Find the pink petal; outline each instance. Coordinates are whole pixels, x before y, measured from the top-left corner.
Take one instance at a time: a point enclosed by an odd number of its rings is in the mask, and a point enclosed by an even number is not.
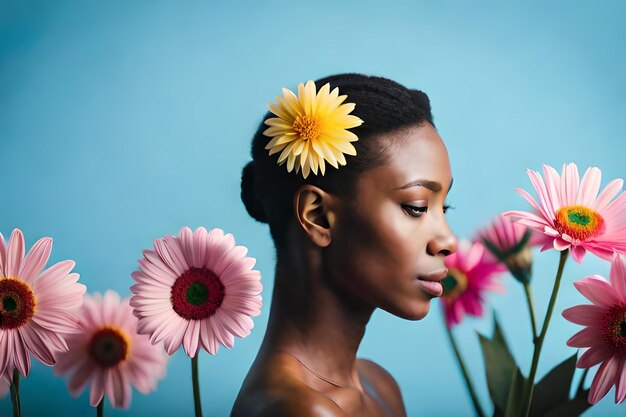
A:
[[[49,346],[39,333],[41,332],[34,329],[38,327],[44,332],[39,326],[32,322],[29,324],[24,326],[22,336],[29,351],[40,361],[47,365],[54,365],[55,362],[53,354]]]
[[[228,332],[219,318],[220,317],[216,314],[210,317],[210,322],[214,333],[218,341],[223,345],[231,349],[234,345],[234,338],[232,334]]]
[[[608,184],[600,194],[594,203],[591,208],[598,212],[603,212],[606,207],[609,203],[621,190],[623,186],[623,179],[615,179]]]
[[[171,333],[166,336],[164,340],[164,346],[168,355],[172,355],[179,349],[185,335],[188,330],[189,325],[189,321],[183,319],[180,326],[179,324],[173,331],[170,330]]]
[[[6,267],[5,271],[8,277],[19,278],[19,272],[24,255],[25,248],[24,237],[20,229],[14,229],[10,238],[7,254]]]
[[[232,263],[231,265],[224,269],[220,277],[221,280],[226,286],[230,278],[231,279],[243,275],[249,272],[254,266],[257,261],[253,258],[249,257],[245,257],[242,259]]]
[[[598,341],[602,336],[602,332],[600,328],[593,326],[587,327],[581,330],[570,338],[566,343],[568,346],[573,347],[584,348],[593,346],[597,345]]]
[[[7,251],[7,249],[3,235],[0,232],[0,277],[7,277],[7,274],[5,273],[6,269]]]
[[[96,368],[94,378],[93,376],[90,392],[90,405],[95,408],[100,402],[103,398],[104,394],[104,371],[100,368]]]
[[[599,276],[591,276],[575,282],[574,285],[582,295],[594,304],[602,307],[609,308],[618,303],[619,301],[611,285]]]
[[[512,217],[517,220],[518,218],[517,223],[536,229],[543,231],[545,226],[552,226],[547,220],[533,213],[525,212],[526,211],[510,210],[512,211],[503,212],[501,215],[505,217]]]
[[[194,267],[199,267],[199,264],[196,259],[195,252],[193,246],[193,233],[189,227],[185,226],[179,232],[179,236],[178,236],[183,252],[187,259],[189,266]]]
[[[219,320],[227,331],[238,337],[242,338],[249,335],[253,327],[253,323],[250,317],[235,314],[224,311],[224,309],[221,309],[216,312],[215,316],[219,314]]]
[[[561,187],[562,185],[561,196],[561,200],[562,206],[574,205],[576,201],[578,193],[579,185],[579,176],[577,166],[573,163],[569,163],[571,164],[563,165]]]
[[[114,407],[126,409],[128,407],[130,399],[130,387],[122,374],[122,371],[117,367],[108,368],[104,373],[104,383],[106,396]]]
[[[587,350],[581,355],[576,364],[577,368],[589,368],[598,364],[604,361],[614,354],[614,349],[602,343],[595,346],[593,346]]]
[[[184,335],[183,340],[183,346],[186,353],[189,357],[195,357],[198,351],[198,347],[200,340],[200,335],[199,337],[200,329],[200,322],[195,320],[190,320],[188,328]]]
[[[582,262],[586,253],[585,247],[581,245],[572,245],[571,247],[571,251],[572,259],[579,264]]]
[[[595,305],[579,305],[567,309],[562,312],[564,318],[574,323],[586,326],[597,324],[601,324],[606,314],[606,309]]]
[[[543,208],[542,213],[547,218],[549,213],[555,213],[554,205],[551,199],[549,194],[546,189],[545,184],[542,178],[538,172],[528,169],[527,173],[538,195],[541,206]]]
[[[624,207],[626,204],[626,192],[622,192],[619,196],[608,205],[601,214],[605,219],[613,219],[611,218],[619,217],[622,212],[623,214]]]
[[[14,362],[16,367],[24,377],[27,377],[29,374],[31,364],[29,354],[22,337],[20,333],[21,333],[22,329],[18,329],[17,331],[12,331],[13,346],[14,358]]]
[[[204,347],[207,352],[213,355],[217,354],[219,349],[219,345],[212,328],[210,318],[201,321],[202,326],[200,334],[202,346]]]
[[[59,262],[48,268],[40,275],[33,285],[36,293],[39,293],[47,290],[50,286],[54,286],[56,282],[64,279],[70,272],[75,266],[75,262],[70,260],[69,260]]]
[[[68,385],[70,392],[73,396],[78,396],[84,389],[91,376],[96,372],[96,366],[92,362],[87,360],[82,360],[84,361],[79,362],[74,373],[71,378]]]
[[[188,268],[187,264],[180,259],[179,254],[180,251],[177,240],[169,239],[169,235],[164,238],[155,240],[154,244],[156,252],[164,263],[178,276],[182,275]]]
[[[10,368],[12,371],[12,352],[13,346],[12,339],[9,332],[4,330],[0,330],[0,375],[4,375],[6,370]]]
[[[615,403],[622,403],[626,396],[626,360],[623,359],[622,368],[619,372],[619,376],[617,377],[615,397]]]
[[[587,169],[581,181],[578,196],[576,203],[586,207],[591,207],[597,197],[601,181],[601,171],[596,167],[592,167]]]
[[[570,243],[559,237],[558,237],[553,240],[553,247],[558,251],[563,251],[569,248],[571,245]]]
[[[52,246],[52,239],[46,237],[38,240],[33,246],[22,262],[20,270],[18,275],[21,279],[30,284],[43,269],[49,258]]]
[[[208,234],[207,230],[203,227],[199,227],[193,234],[193,247],[195,263],[193,266],[199,268],[203,267],[206,262],[206,258],[208,238]]]
[[[547,165],[543,165],[543,170],[545,181],[547,194],[550,198],[552,204],[551,207],[553,211],[551,212],[552,216],[561,206],[561,192],[560,188],[561,182],[560,177],[556,170],[551,166]]]
[[[615,253],[610,274],[610,280],[611,284],[615,290],[617,297],[621,300],[623,304],[626,304],[626,255],[620,254]]]
[[[540,206],[537,202],[528,192],[523,189],[517,187],[516,192],[519,194],[539,213],[544,217],[542,218],[549,218],[549,217],[544,208]]]
[[[623,359],[617,356],[613,356],[601,365],[592,382],[591,389],[588,396],[588,400],[590,404],[595,404],[602,398],[603,398],[610,389],[617,381],[618,373],[622,370],[623,364]]]

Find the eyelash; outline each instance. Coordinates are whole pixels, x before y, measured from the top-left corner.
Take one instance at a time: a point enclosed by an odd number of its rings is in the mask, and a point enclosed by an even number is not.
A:
[[[403,204],[402,207],[405,211],[408,214],[413,217],[417,218],[427,212],[427,208],[426,206],[422,207],[412,206],[407,204]],[[443,208],[443,213],[445,214],[448,210],[452,208],[452,207],[448,205],[444,205]]]

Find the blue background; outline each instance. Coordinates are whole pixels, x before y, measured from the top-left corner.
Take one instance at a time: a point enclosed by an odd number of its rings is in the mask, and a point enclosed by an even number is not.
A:
[[[385,76],[430,94],[437,126],[449,149],[455,178],[449,219],[458,236],[467,237],[502,210],[528,208],[514,188],[532,189],[524,169],[575,161],[581,168],[600,166],[604,182],[624,175],[626,113],[626,25],[626,5],[623,1],[583,2],[526,2],[516,5],[493,2],[390,2],[362,1],[301,3],[265,1],[228,3],[117,1],[102,2],[0,1],[0,137],[1,177],[0,231],[7,237],[15,226],[24,230],[29,246],[42,235],[55,237],[51,262],[75,258],[82,281],[91,292],[112,288],[126,296],[142,250],[163,234],[176,234],[182,225],[224,228],[250,249],[264,278],[266,307],[271,296],[274,254],[267,227],[250,219],[238,197],[241,167],[249,160],[249,141],[270,102],[282,87],[340,72],[360,72]],[[359,352],[386,367],[399,382],[410,415],[445,416],[471,414],[471,405],[445,336],[439,304],[433,302],[432,313],[421,322],[404,321],[379,310],[372,319]],[[206,416],[226,416],[264,335],[268,312],[265,306],[251,336],[213,357],[202,351],[200,360],[202,398]],[[169,362],[168,375],[148,397],[134,392],[131,412],[107,409],[107,415],[155,416],[193,413],[189,359],[180,350]],[[564,343],[579,328],[560,317],[563,308],[585,302],[570,283],[594,272],[608,276],[609,264],[589,254],[581,266],[569,262],[539,368],[539,377],[575,351]],[[64,382],[45,366],[35,363],[30,377],[22,384],[23,415],[93,413],[86,394],[73,401]],[[489,296],[490,309],[496,309],[515,357],[527,373],[531,360],[530,329],[521,287],[506,275],[507,295]],[[490,319],[469,319],[455,330],[485,408],[490,408],[476,332],[491,333]],[[540,318],[544,315],[559,254],[552,251],[537,255],[533,285]],[[613,405],[613,389],[587,416],[623,416],[626,406]],[[10,414],[10,400],[0,400],[0,414]]]

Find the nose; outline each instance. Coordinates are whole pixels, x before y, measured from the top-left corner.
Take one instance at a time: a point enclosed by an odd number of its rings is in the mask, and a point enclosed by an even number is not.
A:
[[[442,222],[435,232],[427,247],[427,251],[431,256],[439,255],[443,255],[444,257],[456,252],[457,248],[457,239],[444,217]]]

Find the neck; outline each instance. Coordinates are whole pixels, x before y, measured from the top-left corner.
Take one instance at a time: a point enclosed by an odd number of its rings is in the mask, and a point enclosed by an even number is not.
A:
[[[278,258],[271,310],[266,337],[263,343],[263,351],[270,353],[275,350],[282,350],[294,356],[307,368],[343,386],[358,385],[355,364],[357,351],[374,308],[352,297],[337,286],[335,277],[331,277],[323,266],[320,252],[314,250],[309,253],[295,253],[289,251]]]

